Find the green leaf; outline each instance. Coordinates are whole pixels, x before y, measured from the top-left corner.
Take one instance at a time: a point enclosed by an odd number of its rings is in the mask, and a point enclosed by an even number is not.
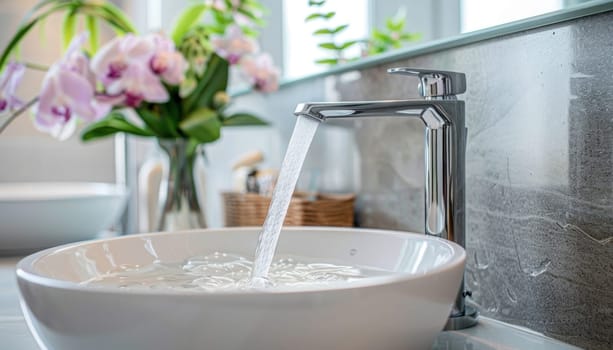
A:
[[[123,132],[139,136],[157,136],[150,131],[140,128],[128,122],[120,112],[111,112],[107,117],[97,122],[91,124],[85,128],[81,136],[82,141],[88,141],[108,136],[119,132]]]
[[[313,33],[314,35],[331,34],[337,34],[342,31],[346,29],[349,25],[345,24],[337,27],[333,29],[329,29],[325,28],[317,30],[314,32]]]
[[[405,41],[416,41],[422,38],[420,33],[402,33],[400,36],[400,40]]]
[[[117,35],[122,35],[126,33],[136,33],[136,31],[130,22],[125,22],[115,17],[111,14],[101,7],[87,4],[89,5],[84,5],[79,8],[79,13],[89,16],[95,17],[101,19],[113,29]]]
[[[387,37],[384,33],[377,29],[373,29],[372,34],[371,34],[373,39],[378,40],[383,40]]]
[[[333,34],[333,31],[329,29],[323,28],[324,29],[320,29],[313,32],[313,35],[318,35]]]
[[[378,45],[374,45],[369,48],[369,55],[374,55],[382,53],[386,51],[388,49],[384,46]]]
[[[120,10],[110,3],[106,2],[77,2],[79,11],[79,13],[101,19],[114,29],[114,30],[118,35],[122,35],[126,33],[135,33],[136,31],[133,25],[121,10]]]
[[[340,50],[343,50],[348,48],[354,45],[359,42],[361,41],[357,40],[351,40],[353,41],[348,41],[341,44],[340,46]]]
[[[309,1],[308,5],[311,6],[321,6],[325,4],[325,0],[315,1],[317,0],[309,0]]]
[[[179,16],[173,29],[171,33],[171,37],[175,44],[175,45],[179,45],[184,35],[189,31],[191,27],[199,21],[207,7],[205,4],[196,4],[190,7],[189,7]]]
[[[339,50],[339,47],[335,44],[331,42],[327,42],[329,43],[321,43],[317,45],[320,47],[326,49],[335,50]]]
[[[2,52],[0,59],[0,68],[4,66],[10,55],[15,49],[26,34],[38,23],[42,21],[51,14],[66,10],[75,10],[78,14],[89,15],[103,20],[112,27],[119,33],[136,32],[134,27],[124,13],[115,6],[108,2],[80,1],[54,0],[56,1],[43,1],[42,4],[36,5],[41,9],[47,5],[55,4],[50,8],[46,8],[44,12],[30,19],[33,13],[26,15],[27,20],[22,22],[16,32]]]
[[[349,25],[345,24],[346,25],[341,25],[332,30],[332,34],[336,34],[346,29]]]
[[[239,13],[252,20],[255,21],[259,20],[259,17],[258,17],[253,13],[249,11],[239,7],[238,10]]]
[[[328,59],[320,59],[315,61],[315,63],[320,64],[322,64],[335,65],[339,63],[339,60],[337,59],[332,58]]]
[[[208,25],[210,26],[206,26],[206,31],[210,33],[208,34],[213,34],[223,36],[225,32],[225,26],[223,25]]]
[[[389,45],[393,45],[395,41],[391,36],[386,34],[382,39],[383,44]]]
[[[99,28],[96,17],[91,16],[86,16],[86,26],[89,33],[89,38],[90,54],[93,55],[98,50],[99,40]]]
[[[269,123],[251,114],[243,113],[237,113],[225,118],[223,122],[223,126],[262,126],[269,125]]]
[[[385,27],[388,29],[393,30],[394,24],[393,20],[391,18],[387,18],[385,22]]]
[[[111,19],[119,25],[118,27],[121,27],[124,33],[136,33],[137,30],[123,11],[109,1],[104,1],[99,4],[95,3],[89,3],[99,7],[108,15],[107,19]]]
[[[394,31],[399,32],[403,30],[405,25],[405,20],[402,16],[402,18],[397,18],[399,19],[389,21],[388,26],[391,31]]]
[[[29,21],[32,16],[40,10],[48,5],[49,5],[53,4],[57,2],[57,0],[41,0],[28,11],[20,23],[20,25],[22,25],[28,21]]]
[[[305,22],[306,22],[319,18],[325,18],[322,14],[318,13],[314,13],[312,14],[311,14],[305,18]]]
[[[198,150],[201,149],[203,155],[203,159],[205,157],[204,150],[203,148],[199,148],[200,142],[196,139],[192,138],[188,138],[187,146],[186,151],[186,156],[189,158],[194,158],[197,154]]]
[[[200,108],[188,115],[179,125],[180,129],[191,138],[195,139],[200,143],[205,143],[212,142],[220,138],[222,124],[221,123],[216,112],[208,108]]]
[[[260,17],[256,17],[253,21],[253,23],[257,26],[261,27],[265,27],[267,23],[264,19]]]
[[[334,12],[329,12],[327,13],[314,13],[310,15],[305,18],[305,22],[320,18],[323,19],[330,19],[335,16],[336,13]]]
[[[184,99],[183,109],[187,114],[199,108],[206,107],[213,108],[213,96],[219,91],[225,91],[227,87],[229,66],[228,62],[214,53],[209,60],[206,70],[203,76],[198,82],[198,84],[192,93]]]
[[[158,136],[164,138],[171,138],[180,137],[180,136],[177,130],[177,121],[174,116],[164,114],[160,112],[160,105],[150,105],[148,106],[141,107],[135,110],[143,122]],[[151,107],[158,109],[157,111],[150,110]]]
[[[170,97],[169,101],[165,103],[156,105],[159,109],[162,116],[169,118],[173,122],[173,126],[176,131],[178,128],[178,123],[183,116],[181,108],[181,99],[178,95],[178,91],[175,89],[171,90]]]
[[[244,0],[244,3],[243,1],[244,6],[250,7],[252,10],[256,10],[262,12],[266,12],[267,10],[259,1],[253,0]]]
[[[214,20],[219,24],[225,25],[227,22],[227,20],[225,16],[225,13],[216,9],[213,9],[212,11]]]
[[[74,5],[71,3],[60,3],[36,17],[23,24],[18,28],[16,32],[2,52],[2,54],[0,57],[0,69],[2,69],[6,63],[10,55],[18,46],[18,45],[23,38],[38,22],[43,20],[50,14],[63,9],[67,9],[72,7]]]
[[[64,18],[62,29],[63,38],[62,42],[64,51],[66,50],[75,34],[76,30],[77,19],[76,12],[76,8],[72,8],[71,10],[67,12]]]
[[[258,35],[258,31],[250,27],[246,26],[240,28],[242,29],[242,30],[245,35],[249,37],[255,37]]]

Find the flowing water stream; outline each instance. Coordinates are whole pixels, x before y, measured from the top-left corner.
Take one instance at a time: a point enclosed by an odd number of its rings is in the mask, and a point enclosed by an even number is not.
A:
[[[252,278],[255,285],[260,284],[266,279],[275,251],[282,226],[296,185],[305,159],[318,126],[320,122],[304,116],[298,116],[293,133],[288,146],[273,193],[271,203],[262,230],[260,234],[256,251]]]

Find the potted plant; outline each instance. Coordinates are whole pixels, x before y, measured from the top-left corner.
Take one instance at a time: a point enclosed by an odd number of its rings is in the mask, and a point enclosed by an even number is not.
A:
[[[164,208],[158,227],[161,231],[168,227],[167,217],[172,216],[176,227],[184,228],[205,226],[194,185],[193,166],[202,145],[218,140],[223,127],[267,124],[251,113],[228,114],[228,78],[231,69],[236,69],[257,91],[268,92],[277,90],[279,73],[268,54],[259,52],[255,39],[258,26],[262,25],[263,6],[256,0],[212,0],[191,5],[183,11],[169,35],[161,33],[138,34],[127,15],[110,3],[93,0],[42,0],[28,13],[0,55],[0,114],[5,114],[5,121],[0,124],[0,132],[14,119],[28,110],[32,111],[36,128],[63,140],[71,136],[80,122],[89,123],[81,135],[83,142],[110,136],[121,132],[138,136],[155,138],[170,159]],[[55,13],[65,14],[62,30],[66,49],[63,56],[49,68],[19,59],[17,48],[22,39],[46,18]],[[46,70],[39,94],[25,102],[15,95],[16,89],[26,69]],[[99,23],[109,25],[117,35],[100,46]],[[80,25],[87,31],[78,32]]]

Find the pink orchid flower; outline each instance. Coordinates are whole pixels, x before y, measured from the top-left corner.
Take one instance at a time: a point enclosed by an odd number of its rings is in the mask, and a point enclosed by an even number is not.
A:
[[[211,42],[217,54],[228,61],[231,64],[235,64],[239,62],[243,56],[259,51],[258,45],[254,40],[247,37],[239,26],[233,25],[228,28],[224,36],[222,37],[213,38]]]
[[[184,80],[186,72],[188,68],[188,63],[186,60],[176,49],[173,41],[159,34],[150,35],[155,47],[155,53],[150,61],[150,67],[153,72],[158,75],[167,83],[173,85],[178,85]]]
[[[137,107],[142,101],[157,102],[165,102],[170,97],[159,79],[149,67],[152,58],[155,54],[156,46],[153,40],[129,34],[123,37],[118,37],[102,47],[92,59],[91,66],[93,71],[104,86],[107,94],[117,97],[114,102],[121,102],[130,107]]]
[[[98,119],[105,115],[110,110],[110,106],[100,103],[96,100],[92,74],[89,70],[87,57],[79,50],[86,38],[86,33],[74,38],[64,57],[50,68],[43,81],[38,104],[35,110],[35,123],[38,129],[49,133],[53,136],[62,140],[70,137],[76,128],[76,119],[80,118],[90,121]]]
[[[269,54],[264,53],[254,57],[249,55],[241,60],[241,67],[244,73],[250,80],[256,90],[264,92],[268,92],[277,91],[279,84],[278,82],[280,73],[277,67],[274,66],[272,58]]]
[[[152,74],[151,70],[146,66],[135,66],[126,71],[122,86],[124,90],[123,94],[125,97],[124,104],[129,107],[138,107],[142,101],[157,103],[162,103],[168,101],[169,97],[168,93],[156,75]]]
[[[254,24],[252,19],[243,14],[239,12],[237,12],[233,14],[233,18],[236,24],[240,26],[254,27]]]
[[[7,64],[6,68],[0,77],[0,114],[7,112],[9,112],[22,106],[23,102],[15,95],[17,88],[23,77],[25,70],[25,65],[15,62],[11,62]]]
[[[208,6],[219,11],[225,11],[227,8],[225,1],[226,0],[208,0],[204,3]]]

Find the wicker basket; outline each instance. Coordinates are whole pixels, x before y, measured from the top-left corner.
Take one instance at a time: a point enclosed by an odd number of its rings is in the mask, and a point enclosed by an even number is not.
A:
[[[345,195],[329,195],[319,194],[316,200],[308,200],[305,193],[295,193],[291,201],[284,224],[288,226],[331,226],[352,227],[354,222],[354,205],[355,195],[351,194]],[[223,192],[226,226],[261,226],[266,216],[271,198],[251,193],[245,193]]]

